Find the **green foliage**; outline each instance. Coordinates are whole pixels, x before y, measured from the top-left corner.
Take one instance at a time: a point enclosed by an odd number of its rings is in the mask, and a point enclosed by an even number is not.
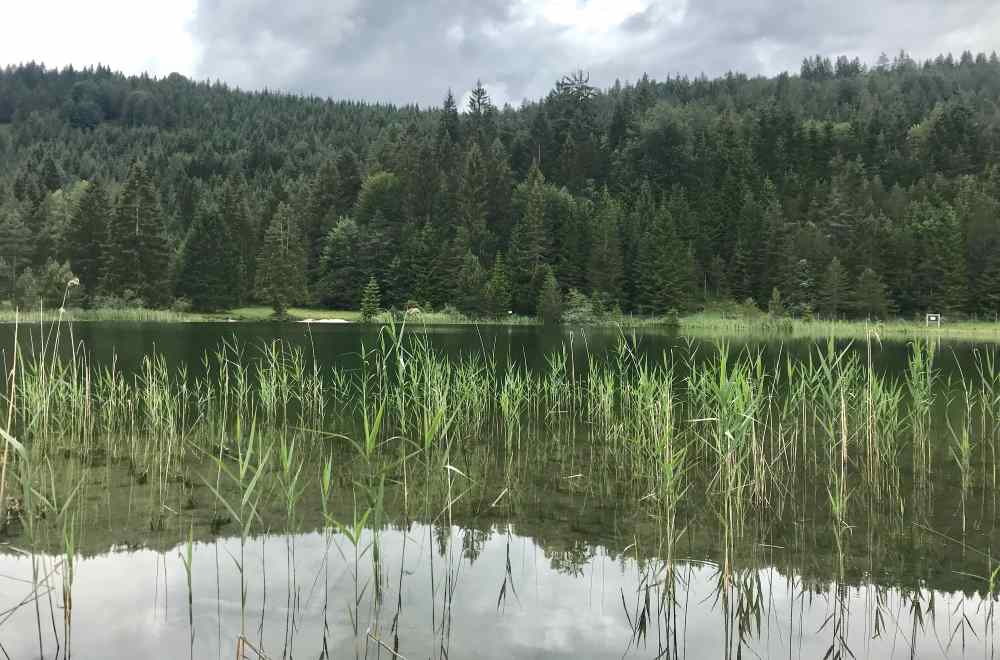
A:
[[[360,304],[360,309],[362,321],[368,323],[372,322],[380,312],[381,306],[381,297],[380,288],[378,282],[373,275],[369,279],[362,293]]]
[[[779,289],[775,286],[772,290],[768,305],[768,311],[769,315],[775,318],[781,318],[785,316],[786,312]]]
[[[527,184],[527,205],[523,216],[515,227],[512,235],[508,262],[510,275],[509,289],[505,280],[504,285],[508,302],[500,306],[504,314],[509,309],[510,299],[514,302],[515,312],[529,314],[534,312],[534,304],[537,300],[538,292],[545,263],[546,246],[545,237],[545,202],[544,177],[536,163],[529,173]]]
[[[41,308],[51,310],[76,306],[80,300],[79,281],[71,270],[68,262],[59,263],[50,259],[37,271],[29,267],[22,272],[17,281],[15,300],[20,307],[28,310]]]
[[[193,309],[200,311],[213,311],[238,306],[243,275],[242,262],[239,246],[220,213],[214,208],[203,208],[197,214],[183,246],[177,285],[178,292],[189,299]]]
[[[511,306],[511,288],[508,280],[507,271],[502,254],[498,254],[496,258],[489,278],[486,284],[483,296],[483,308],[485,313],[492,318],[499,318],[507,315]]]
[[[766,301],[775,286],[783,292],[789,312],[802,316],[811,307],[828,317],[861,314],[859,285],[866,268],[880,274],[889,310],[909,318],[931,309],[950,314],[996,314],[1000,302],[1000,171],[994,164],[999,151],[1000,59],[972,56],[938,59],[918,65],[905,55],[868,70],[851,59],[808,58],[799,76],[643,79],[601,92],[580,72],[562,77],[543,100],[500,111],[482,84],[476,84],[463,115],[450,91],[440,110],[246,92],[182,78],[126,77],[104,68],[50,70],[32,63],[0,70],[0,288],[10,299],[25,268],[36,278],[48,260],[70,262],[87,304],[95,295],[167,307],[176,293],[200,307],[266,301],[271,291],[257,271],[273,220],[282,204],[296,226],[305,276],[293,278],[294,297],[350,308],[371,275],[379,281],[386,307],[413,298],[483,314],[488,269],[498,252],[505,255],[511,307],[522,315],[534,315],[548,266],[564,290],[576,289],[597,308],[655,315],[690,309],[704,298]],[[207,250],[196,256],[192,232],[207,235],[198,212],[214,207],[237,249],[241,281],[225,299],[188,293],[220,279]]]
[[[819,304],[820,310],[826,317],[836,319],[847,307],[849,292],[849,285],[846,272],[839,259],[835,256],[825,269],[819,293]]]
[[[288,205],[280,204],[265,234],[258,258],[256,273],[256,288],[258,297],[270,305],[278,317],[284,317],[289,305],[303,302],[306,296],[306,277],[305,273],[306,261],[299,230]]]
[[[486,273],[479,260],[471,251],[467,250],[462,259],[457,275],[457,281],[454,299],[456,308],[463,314],[474,317],[484,312],[484,297],[487,280]]]
[[[855,312],[862,318],[883,319],[888,317],[890,307],[886,291],[886,287],[881,278],[874,270],[867,268],[860,274],[856,288]]]
[[[112,217],[103,251],[102,287],[107,294],[120,295],[126,290],[131,290],[153,307],[163,306],[171,300],[170,279],[170,250],[157,191],[146,167],[140,160],[132,164]]]
[[[11,298],[15,298],[15,288],[19,273],[29,260],[31,252],[31,236],[27,227],[21,219],[18,211],[12,209],[0,210],[0,255],[4,261],[7,280],[9,284],[7,290]]]
[[[584,294],[576,289],[570,289],[567,295],[563,308],[563,319],[565,323],[572,324],[585,324],[595,322],[598,318],[591,300]]]
[[[537,307],[537,316],[544,324],[559,324],[562,320],[562,295],[557,281],[551,268],[546,268],[546,271],[539,296]]]

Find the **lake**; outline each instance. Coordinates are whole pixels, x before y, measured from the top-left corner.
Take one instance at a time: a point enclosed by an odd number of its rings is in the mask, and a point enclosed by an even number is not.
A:
[[[246,657],[516,658],[989,657],[997,648],[995,560],[1000,397],[995,345],[960,342],[923,346],[883,343],[689,338],[662,331],[443,326],[407,329],[402,340],[361,325],[81,323],[57,329],[19,328],[20,364],[13,430],[25,448],[10,452],[7,523],[0,514],[0,650],[11,658],[232,657],[239,644]],[[12,364],[13,326],[0,326],[5,372]]]

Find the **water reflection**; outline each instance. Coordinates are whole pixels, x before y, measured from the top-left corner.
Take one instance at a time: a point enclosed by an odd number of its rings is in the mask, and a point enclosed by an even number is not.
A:
[[[274,535],[254,538],[245,549],[247,641],[271,657],[368,657],[594,658],[625,657],[715,658],[758,657],[820,658],[825,657],[894,658],[986,657],[997,648],[992,599],[922,588],[914,591],[788,575],[769,565],[735,570],[729,577],[714,563],[681,559],[671,568],[659,559],[635,559],[635,553],[611,554],[602,547],[591,547],[575,562],[550,553],[531,539],[500,528],[488,532],[413,524],[406,530],[379,531],[379,564],[376,571],[371,552],[355,563],[352,545],[346,537],[315,532],[295,536],[294,562],[289,562],[287,537]],[[189,627],[187,582],[181,559],[183,546],[163,552],[120,549],[78,561],[73,592],[72,650],[79,658],[187,657],[232,657],[241,626],[240,577],[233,558],[239,557],[239,538],[194,544],[192,556],[194,636]],[[40,635],[44,658],[64,657],[61,604],[57,585],[52,592],[41,591],[39,613],[31,601],[31,560],[21,554],[0,555],[0,643],[9,659],[37,657]],[[43,573],[59,570],[59,557],[42,558]],[[360,545],[371,548],[373,532],[365,531]]]

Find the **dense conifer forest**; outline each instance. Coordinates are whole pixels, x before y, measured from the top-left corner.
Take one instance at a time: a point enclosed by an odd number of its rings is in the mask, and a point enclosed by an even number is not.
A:
[[[997,55],[965,53],[918,63],[904,53],[868,65],[846,58],[808,57],[799,71],[774,77],[650,78],[597,90],[582,71],[560,79],[543,100],[497,108],[481,84],[461,100],[442,89],[443,106],[424,109],[232,89],[221,83],[196,83],[180,75],[127,77],[106,68],[53,70],[33,63],[0,70],[0,299],[21,307],[73,305],[177,307],[216,310],[252,303],[358,309],[366,287],[375,286],[384,307],[455,308],[475,318],[515,313],[558,318],[560,305],[655,315],[691,310],[715,300],[751,301],[763,310],[807,317],[915,317],[927,311],[993,318],[1000,310],[1000,67]]]

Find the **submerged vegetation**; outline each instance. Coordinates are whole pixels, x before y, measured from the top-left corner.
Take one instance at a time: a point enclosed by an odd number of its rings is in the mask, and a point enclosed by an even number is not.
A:
[[[508,535],[526,522],[525,511],[569,497],[611,509],[624,527],[607,546],[637,562],[641,590],[621,599],[635,644],[655,644],[677,654],[678,609],[684,607],[693,561],[709,561],[717,570],[716,600],[726,615],[726,649],[752,647],[763,605],[759,566],[776,564],[801,577],[790,589],[829,594],[834,607],[828,625],[830,648],[847,657],[848,584],[871,592],[875,626],[891,615],[884,590],[892,587],[919,609],[926,580],[941,580],[901,556],[961,549],[965,562],[948,582],[989,602],[989,609],[961,619],[991,649],[997,645],[991,610],[998,593],[988,549],[996,530],[1000,397],[1000,364],[996,350],[977,351],[973,371],[948,380],[940,377],[934,342],[914,341],[905,374],[882,373],[873,366],[874,333],[848,347],[821,341],[806,359],[765,357],[762,350],[735,351],[722,340],[712,349],[643,358],[632,335],[622,333],[616,352],[577,359],[570,344],[550,354],[544,370],[499,361],[487,350],[455,359],[437,353],[420,333],[389,323],[361,354],[359,369],[320,365],[305,350],[278,341],[250,348],[231,340],[205,356],[198,377],[152,353],[135,373],[93,363],[83,345],[64,357],[53,347],[72,326],[51,325],[38,344],[18,343],[5,355],[2,510],[18,509],[0,527],[32,561],[32,593],[19,607],[35,607],[40,655],[47,595],[61,575],[66,646],[70,642],[76,557],[101,547],[88,526],[99,520],[113,537],[137,532],[175,546],[188,583],[187,609],[193,648],[197,625],[190,593],[198,572],[191,545],[222,532],[239,538],[231,559],[239,575],[239,624],[227,641],[283,658],[292,656],[305,587],[329,593],[330,566],[343,561],[353,584],[352,602],[335,604],[331,612],[347,612],[359,657],[367,647],[399,650],[394,582],[405,578],[387,564],[382,534],[423,523],[442,563],[430,562],[436,656],[446,656],[461,557],[470,551],[450,530],[462,520]],[[250,551],[269,534],[284,534],[287,583],[283,588],[285,628],[280,650],[252,625],[250,587],[261,578]],[[326,549],[319,575],[301,576],[297,533],[319,529]],[[517,593],[508,555],[497,607]],[[111,496],[112,484],[126,476],[128,505]],[[960,504],[960,519],[940,517]],[[329,640],[325,622],[321,643],[325,657]]]

